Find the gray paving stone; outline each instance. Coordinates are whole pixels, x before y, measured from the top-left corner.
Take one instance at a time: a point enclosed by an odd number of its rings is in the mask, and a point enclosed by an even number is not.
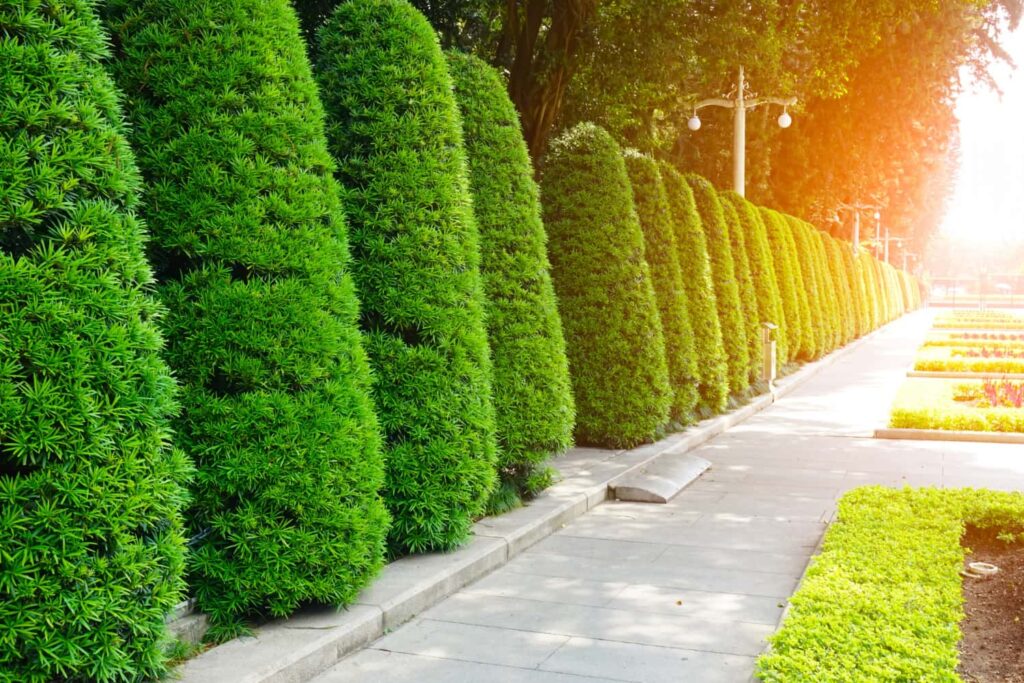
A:
[[[451,659],[396,653],[370,649],[356,653],[316,679],[314,683],[613,683],[617,680],[598,676],[581,676],[542,671],[469,662]]]
[[[775,626],[779,621],[783,608],[778,598],[728,593],[702,591],[653,585],[633,584],[620,591],[606,606],[615,609],[625,609],[676,615],[682,615],[711,620],[724,619]]]
[[[702,619],[651,612],[499,598],[480,599],[476,596],[459,593],[433,608],[423,616],[428,619],[598,639],[750,656],[755,655],[763,648],[765,637],[774,630],[773,626],[735,621]]]
[[[697,683],[747,683],[754,665],[754,658],[671,648],[578,638],[573,638],[541,666],[545,670],[569,672],[582,675],[605,675],[637,683],[684,683],[690,681]]]
[[[591,606],[605,606],[630,585],[627,581],[617,581],[613,582],[589,580],[577,577],[552,577],[535,575],[526,580],[522,574],[509,571],[503,568],[467,588],[465,592],[480,595],[520,599],[548,601]]]

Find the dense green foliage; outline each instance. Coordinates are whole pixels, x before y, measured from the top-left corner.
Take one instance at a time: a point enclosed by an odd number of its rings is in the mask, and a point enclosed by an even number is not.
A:
[[[161,312],[150,292],[152,275],[144,254],[144,227],[134,215],[140,184],[132,154],[123,136],[118,94],[102,67],[107,45],[89,0],[49,3],[11,0],[0,7],[4,37],[0,47],[0,293],[0,680],[11,683],[48,683],[52,681],[132,681],[158,677],[164,672],[165,616],[181,597],[184,547],[180,516],[188,465],[181,453],[169,447],[175,385],[159,354],[163,343],[155,325]]]
[[[775,333],[779,363],[783,364],[789,359],[789,347],[787,326],[779,284],[775,271],[774,262],[765,224],[761,212],[749,202],[734,192],[723,193],[723,201],[731,203],[736,210],[739,218],[739,230],[743,233],[747,256],[747,261],[757,301],[758,323],[770,322],[778,327]],[[760,338],[760,330],[757,337],[759,342]]]
[[[723,195],[719,197],[729,235],[735,270],[735,275],[738,286],[741,311],[747,343],[748,365],[748,380],[752,383],[757,381],[761,372],[762,356],[761,328],[757,294],[749,263],[746,243],[747,239],[735,205],[731,201],[727,201]]]
[[[396,552],[451,548],[465,541],[474,518],[482,511],[495,483],[496,440],[477,228],[473,217],[459,116],[446,61],[429,23],[404,0],[352,0],[339,6],[318,33],[317,72],[328,116],[328,141],[338,165],[337,176],[343,186],[343,202],[350,224],[354,277],[362,308],[361,323],[376,380],[373,393],[386,441],[387,478],[384,493],[393,517],[390,544]]]
[[[664,337],[670,384],[673,391],[672,419],[682,425],[692,421],[698,400],[697,360],[693,332],[689,315],[674,225],[666,191],[656,162],[650,157],[633,150],[625,150],[624,157],[632,186],[635,205],[644,236],[645,255],[653,282]]]
[[[851,245],[842,241],[838,241],[840,257],[842,261],[844,283],[848,293],[850,303],[851,317],[850,325],[852,329],[851,339],[857,338],[869,332],[865,318],[866,310],[862,295],[861,283],[858,274],[856,262]]]
[[[803,289],[807,299],[808,323],[805,333],[802,358],[806,360],[815,360],[828,352],[826,338],[828,334],[827,315],[827,307],[823,300],[825,293],[820,290],[820,263],[813,242],[814,237],[803,222],[791,216],[784,217],[794,241],[802,279]]]
[[[826,534],[822,552],[810,566],[796,594],[790,600],[790,610],[780,630],[771,638],[771,648],[759,658],[759,678],[769,682],[921,681],[957,683],[959,623],[963,616],[960,573],[965,556],[961,541],[966,525],[1016,534],[1024,530],[1024,498],[1023,494],[968,489],[954,490],[866,487],[847,493],[839,502],[838,517]]]
[[[740,300],[740,288],[737,280],[728,227],[717,193],[709,181],[695,174],[689,174],[685,177],[693,192],[695,203],[706,238],[719,319],[728,367],[729,388],[732,393],[739,394],[749,386],[748,376],[750,364],[743,312]]]
[[[550,274],[538,192],[526,146],[519,129],[517,115],[498,72],[474,56],[451,53],[448,59],[462,118],[474,210],[480,234],[481,272],[486,298],[485,311],[493,368],[493,386],[498,446],[498,467],[502,486],[492,501],[499,501],[513,490],[518,495],[532,495],[544,487],[550,478],[544,464],[551,455],[561,453],[571,445],[575,414],[563,333]]]
[[[825,233],[823,239],[829,261],[829,270],[833,295],[837,303],[838,345],[845,345],[854,339],[856,335],[856,313],[853,306],[851,286],[843,257],[843,251],[847,247]]]
[[[778,213],[761,207],[758,212],[764,225],[774,272],[780,292],[780,300],[785,322],[783,329],[785,335],[787,352],[784,358],[789,361],[795,361],[801,354],[803,347],[805,321],[806,296],[803,290],[802,278],[791,234],[786,223]]]
[[[370,376],[357,325],[357,302],[348,267],[345,227],[324,134],[324,118],[294,12],[285,0],[109,0],[105,18],[121,54],[111,69],[126,94],[130,133],[147,186],[142,211],[155,237],[152,251],[162,298],[167,306],[168,360],[182,384],[183,413],[176,425],[177,442],[197,463],[190,526],[197,539],[188,575],[199,607],[211,616],[217,637],[233,633],[240,617],[287,614],[308,601],[338,604],[350,602],[382,565],[387,516],[379,495],[384,469],[377,423],[369,396]]]
[[[660,170],[672,215],[689,316],[694,337],[699,383],[699,412],[703,417],[723,411],[726,407],[729,391],[727,362],[719,319],[706,238],[695,203],[693,193],[683,176],[669,164],[661,163]]]
[[[654,439],[668,420],[672,399],[663,335],[650,273],[644,254],[644,242],[624,161],[616,143],[607,132],[591,124],[580,124],[552,142],[542,179],[544,219],[549,234],[552,274],[563,318],[577,412],[576,438],[580,443],[621,449]]]

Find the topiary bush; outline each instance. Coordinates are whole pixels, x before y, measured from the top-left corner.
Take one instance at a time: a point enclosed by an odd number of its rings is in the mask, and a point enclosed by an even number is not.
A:
[[[810,326],[810,315],[806,291],[804,287],[800,261],[791,229],[782,215],[775,211],[761,208],[761,212],[765,223],[773,257],[776,275],[780,285],[787,328],[788,358],[794,360],[807,357],[808,340],[813,339],[813,333]]]
[[[730,244],[728,227],[715,189],[711,183],[699,175],[689,174],[685,177],[693,192],[695,203],[706,237],[719,318],[727,360],[730,391],[735,394],[743,392],[749,385],[748,379],[749,359],[747,342],[739,291]]]
[[[828,353],[836,349],[840,344],[840,334],[841,324],[839,308],[839,292],[836,290],[831,271],[831,263],[824,242],[826,235],[809,223],[805,223],[805,228],[812,239],[812,244],[816,252],[817,259],[818,285],[826,325],[825,344],[822,353]]]
[[[803,329],[802,360],[815,360],[824,354],[825,331],[824,310],[821,301],[821,293],[819,292],[816,253],[812,246],[809,235],[801,222],[791,216],[784,216],[783,219],[787,224],[795,245],[795,251],[799,262],[802,281],[802,290],[807,301],[808,318]]]
[[[189,464],[181,452],[170,448],[170,417],[174,410],[174,382],[159,355],[163,343],[156,326],[161,310],[151,294],[152,274],[144,256],[144,227],[135,215],[140,182],[134,160],[123,134],[119,97],[102,64],[108,50],[91,2],[80,0],[52,3],[13,0],[0,5],[0,22],[6,39],[0,42],[0,157],[0,478],[0,680],[21,683],[61,681],[129,681],[155,679],[165,672],[165,616],[181,598],[185,549],[180,516]]]
[[[562,313],[577,411],[576,439],[583,444],[615,448],[628,448],[656,438],[669,419],[672,398],[663,336],[641,228],[634,206],[627,171],[618,146],[605,130],[585,122],[563,133],[549,148],[542,179],[544,219],[549,235],[553,278]]]
[[[823,238],[828,254],[830,264],[829,268],[832,278],[832,285],[836,296],[839,318],[839,345],[846,345],[855,338],[856,314],[853,307],[851,286],[843,256],[844,250],[849,251],[844,244],[828,235],[823,234]]]
[[[765,224],[759,211],[748,201],[736,193],[730,191],[723,193],[723,200],[732,204],[738,213],[740,231],[744,234],[746,251],[757,303],[758,323],[771,322],[778,327],[775,333],[777,355],[780,365],[789,360],[788,332],[778,280],[776,277],[772,253]],[[760,339],[760,327],[757,338]]]
[[[863,296],[862,283],[859,273],[857,260],[853,253],[852,245],[841,242],[841,250],[846,279],[849,287],[853,316],[853,338],[859,338],[868,332],[867,312]]]
[[[747,256],[746,237],[735,206],[731,202],[719,197],[728,230],[731,250],[734,261],[736,279],[739,289],[742,319],[747,342],[748,366],[748,382],[753,383],[759,380],[762,367],[762,356],[761,325],[756,292]]]
[[[624,157],[633,192],[636,209],[643,232],[646,258],[651,275],[664,337],[670,384],[674,396],[671,412],[672,419],[680,426],[692,422],[699,397],[698,392],[699,381],[693,332],[687,308],[686,295],[679,260],[680,256],[666,192],[656,162],[650,157],[633,150],[625,150]]]
[[[393,517],[390,544],[395,553],[454,548],[467,539],[473,519],[482,513],[496,481],[496,448],[490,360],[486,334],[478,232],[472,210],[459,116],[447,63],[427,20],[404,0],[353,0],[341,4],[318,33],[317,72],[329,119],[328,143],[338,163],[337,177],[345,188],[342,195],[350,226],[354,277],[362,306],[361,322],[375,375],[374,396],[386,441],[387,478],[384,493]]]
[[[485,310],[493,368],[493,385],[498,444],[498,467],[504,496],[496,494],[492,502],[534,495],[550,482],[550,469],[544,466],[546,459],[571,447],[575,415],[564,337],[550,275],[546,241],[537,187],[517,114],[498,71],[474,56],[450,53],[448,59],[461,112],[475,214],[480,232],[481,270],[486,297]]]
[[[183,413],[176,425],[177,442],[197,463],[190,522],[195,538],[189,577],[198,606],[210,615],[215,639],[237,634],[242,618],[287,615],[303,602],[348,603],[382,565],[388,517],[378,492],[384,480],[381,443],[370,397],[370,376],[357,325],[358,306],[348,267],[345,226],[324,133],[324,118],[293,10],[285,0],[109,0],[105,17],[121,53],[110,69],[126,94],[131,136],[147,184],[143,212],[155,235],[152,256],[167,307],[168,360],[182,384]]]
[[[706,238],[690,187],[681,174],[667,163],[661,163],[659,167],[672,215],[688,311],[693,332],[699,382],[698,389],[698,413],[702,418],[725,411],[729,394],[728,369],[721,328],[718,315]]]

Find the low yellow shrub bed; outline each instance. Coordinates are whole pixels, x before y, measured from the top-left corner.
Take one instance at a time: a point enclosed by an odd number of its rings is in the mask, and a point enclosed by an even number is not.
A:
[[[954,311],[939,313],[934,322],[934,327],[941,329],[952,329],[956,328],[984,330],[1024,330],[1024,316],[1013,312],[1005,311],[972,310],[970,311]]]
[[[1024,373],[1024,348],[1004,348],[957,346],[926,346],[918,350],[913,369],[920,371],[968,372],[978,373]]]
[[[898,392],[891,411],[890,424],[892,428],[1020,433],[1024,433],[1024,409],[1005,405],[992,408],[985,396],[984,383],[980,381],[968,382],[952,380],[915,378],[907,380]]]

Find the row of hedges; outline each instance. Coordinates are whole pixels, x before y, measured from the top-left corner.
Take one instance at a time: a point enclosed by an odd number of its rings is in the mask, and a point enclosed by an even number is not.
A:
[[[573,443],[628,448],[726,408],[730,395],[742,400],[758,376],[760,323],[777,322],[783,360],[818,357],[848,339],[842,323],[856,305],[834,306],[829,287],[863,294],[860,310],[874,313],[862,334],[907,308],[913,282],[864,254],[840,275],[828,236],[640,153],[623,153],[607,132],[588,124],[566,132],[545,158],[542,199],[501,75],[475,58],[444,54],[427,20],[403,0],[351,0],[338,6],[320,30],[310,61],[288,0],[65,0],[54,7],[25,0],[0,8],[7,33],[0,124],[5,143],[0,256],[0,533],[8,540],[0,619],[14,636],[0,639],[0,664],[18,680],[129,680],[157,676],[164,665],[164,615],[182,595],[185,562],[191,592],[221,638],[240,632],[244,619],[288,614],[305,602],[348,604],[392,554],[452,548],[463,542],[480,514],[511,507],[550,483],[546,461]]]

